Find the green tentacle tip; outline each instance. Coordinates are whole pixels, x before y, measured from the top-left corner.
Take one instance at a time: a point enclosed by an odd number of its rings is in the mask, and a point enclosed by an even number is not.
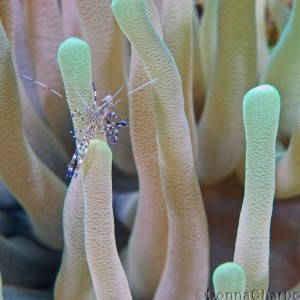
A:
[[[71,37],[64,41],[60,46],[58,50],[58,61],[63,78],[65,85],[71,82],[74,84],[81,85],[85,83],[90,83],[91,79],[91,56],[90,49],[87,43],[80,39],[75,37]],[[90,85],[87,86],[90,87]]]
[[[244,123],[247,131],[252,128],[255,130],[260,129],[274,128],[277,132],[279,120],[280,108],[280,97],[278,91],[274,87],[270,85],[265,84],[259,86],[252,89],[245,95],[243,103],[243,113]]]
[[[73,110],[75,108],[79,109],[84,104],[79,100],[78,93],[85,99],[87,103],[93,102],[92,80],[92,75],[91,54],[89,46],[86,42],[81,39],[75,37],[71,37],[64,41],[60,46],[58,50],[58,61],[64,84],[69,104],[74,103],[70,105]]]
[[[234,292],[238,292],[243,293],[245,292],[246,282],[246,277],[245,272],[242,267],[232,262],[228,262],[221,265],[215,269],[213,276],[213,283],[215,291],[215,293]]]
[[[87,43],[81,39],[75,37],[71,37],[64,41],[63,41],[58,50],[58,57],[59,63],[63,63],[65,58],[69,59],[70,57],[75,58],[80,58],[82,54],[85,57],[90,57],[90,49]]]

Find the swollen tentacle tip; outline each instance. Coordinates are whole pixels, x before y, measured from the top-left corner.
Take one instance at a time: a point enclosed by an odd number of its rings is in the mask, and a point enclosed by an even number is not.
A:
[[[82,86],[89,90],[91,94],[93,94],[92,89],[89,88],[92,86],[91,73],[91,57],[90,48],[86,42],[79,38],[71,37],[62,42],[58,50],[58,61],[64,82],[67,94],[67,96],[71,89],[73,92],[74,86],[82,95]]]
[[[213,275],[213,282],[215,293],[222,292],[222,293],[227,292],[237,292],[244,293],[246,286],[246,277],[245,272],[243,268],[237,264],[232,262],[228,262],[223,264],[216,268]]]
[[[58,56],[63,55],[66,50],[67,52],[71,49],[75,47],[77,48],[81,48],[84,50],[89,50],[89,47],[87,43],[83,40],[79,38],[75,37],[71,37],[62,42],[58,50]]]
[[[272,125],[276,127],[278,126],[280,110],[280,96],[278,92],[274,87],[270,85],[265,84],[256,87],[247,92],[244,98],[243,106],[243,110],[244,122],[246,127],[251,127],[255,124],[260,125],[256,123],[261,121],[261,125]]]
[[[271,112],[272,110],[275,114],[276,113],[280,110],[280,96],[276,88],[272,86],[267,84],[263,84],[254,88],[247,92],[244,98],[243,107],[243,111],[245,112],[249,110],[254,111],[261,111],[262,109],[266,109]]]

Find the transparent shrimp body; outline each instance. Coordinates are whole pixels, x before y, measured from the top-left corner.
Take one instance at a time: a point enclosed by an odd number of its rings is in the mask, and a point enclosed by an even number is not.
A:
[[[114,96],[108,95],[101,101],[102,105],[97,106],[97,95],[95,86],[93,83],[94,95],[94,103],[92,107],[89,107],[85,100],[81,97],[79,93],[77,92],[78,95],[81,99],[85,107],[85,111],[86,119],[84,119],[81,113],[76,109],[72,114],[72,118],[78,115],[83,121],[87,127],[84,135],[82,139],[77,139],[75,131],[73,136],[77,141],[77,147],[71,161],[68,165],[68,168],[66,174],[67,177],[77,176],[79,170],[83,162],[84,158],[89,146],[90,141],[98,134],[104,134],[107,138],[112,140],[112,142],[108,144],[111,148],[117,141],[118,137],[120,128],[127,126],[127,122],[121,119],[113,110],[113,107],[122,99],[120,99],[115,103],[113,103],[114,98],[120,93],[124,86],[119,89]]]
[[[79,132],[84,133],[83,138],[78,138],[76,135],[77,131],[70,131],[78,144],[70,162],[67,167],[66,176],[69,177],[77,176],[79,170],[83,162],[91,140],[95,138],[95,136],[103,134],[110,140],[109,146],[112,147],[117,142],[119,133],[121,128],[127,126],[127,122],[122,119],[115,113],[113,109],[116,104],[121,101],[121,98],[114,103],[114,99],[118,96],[124,85],[113,95],[108,95],[101,100],[100,105],[97,105],[97,94],[95,86],[93,82],[94,102],[91,108],[85,100],[75,88],[76,93],[83,103],[85,108],[85,118],[83,115],[77,108],[71,114],[71,118],[78,117],[83,121],[86,126],[86,130],[79,130]],[[23,75],[21,76],[49,90],[53,93],[62,98],[65,98],[56,91],[46,85],[27,76]],[[158,79],[156,78],[127,93],[127,96],[139,90],[156,81]]]

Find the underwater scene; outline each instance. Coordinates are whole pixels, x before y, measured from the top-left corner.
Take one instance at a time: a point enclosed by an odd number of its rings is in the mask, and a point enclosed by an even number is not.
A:
[[[0,0],[0,292],[0,300],[279,300],[300,300],[300,0]]]

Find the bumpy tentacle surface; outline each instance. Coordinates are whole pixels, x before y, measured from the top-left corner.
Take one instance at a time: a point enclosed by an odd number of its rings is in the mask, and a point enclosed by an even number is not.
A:
[[[96,299],[88,266],[85,249],[84,232],[84,198],[82,176],[80,171],[77,178],[73,178],[68,189],[64,204],[63,216],[64,238],[64,250],[60,270],[56,279],[55,288],[55,299],[67,300],[78,299],[82,299],[91,300]]]
[[[182,79],[182,88],[183,92],[185,113],[189,126],[194,155],[195,159],[197,155],[197,141],[196,124],[193,106],[193,102],[192,87],[193,81],[192,77],[193,73],[193,8],[193,0],[179,0],[175,2],[171,0],[163,0],[162,17],[163,39],[166,45],[172,54],[176,63],[179,72]]]
[[[76,109],[80,111],[83,116],[85,116],[85,106],[81,98],[82,97],[87,104],[92,108],[94,97],[92,86],[91,59],[90,47],[83,40],[73,37],[64,41],[60,46],[58,52],[58,60],[63,79],[70,111],[73,113]],[[73,117],[73,123],[77,138],[81,140],[85,133],[87,126],[82,118],[78,117],[79,118]]]
[[[198,169],[199,179],[202,184],[211,184],[223,179],[235,170],[242,159],[244,152],[244,133],[242,123],[242,99],[247,90],[254,86],[256,78],[257,53],[255,23],[255,1],[249,0],[242,1],[236,0],[231,0],[227,1],[221,0],[218,3],[218,29],[216,58],[202,118],[201,119],[198,126],[198,140],[199,146]]]
[[[14,20],[13,16],[15,11],[14,10],[14,1],[8,0],[10,1],[1,0],[0,3],[0,18],[10,44],[11,48],[15,47],[14,46],[14,37],[15,31]]]
[[[109,94],[114,94],[117,89],[124,84],[126,79],[125,68],[126,60],[131,60],[126,55],[124,39],[123,35],[111,11],[110,1],[102,1],[94,0],[82,1],[76,0],[83,25],[84,36],[91,49],[92,55],[93,77],[97,90],[100,99]],[[117,146],[112,148],[114,164],[123,171],[130,174],[136,174],[136,169],[131,146],[129,128],[124,128]],[[123,97],[116,107],[116,112],[128,121],[129,114],[128,103],[128,99],[123,92]]]
[[[54,89],[62,93],[63,84],[57,62],[57,49],[63,39],[63,28],[57,0],[42,1],[36,0],[26,0],[24,3],[24,11],[27,28],[27,32],[29,41],[29,50],[34,63],[33,68],[34,77],[45,82]],[[65,120],[69,120],[69,113],[67,103],[55,95],[43,88],[38,90],[47,121],[50,127],[61,143],[65,147],[69,154],[72,152],[73,143],[71,135],[68,134],[71,128],[71,124]]]
[[[68,156],[65,149],[62,145],[57,139],[51,130],[45,124],[36,112],[26,93],[22,84],[19,79],[19,89],[21,101],[22,108],[23,122],[24,130],[29,143],[36,155],[54,172],[60,177],[58,178],[63,178],[65,174],[65,171],[68,160]]]
[[[156,132],[155,117],[152,103],[154,95],[151,88],[142,89],[139,93],[130,95],[130,126],[132,141],[139,179],[139,199],[137,212],[133,230],[130,237],[128,249],[123,255],[124,259],[124,266],[130,285],[133,297],[138,299],[142,298],[149,299],[153,298],[155,291],[157,287],[164,267],[167,247],[168,229],[166,209],[164,201],[159,165]],[[132,48],[129,83],[130,89],[134,88],[134,85],[141,85],[149,80],[143,65],[134,48]],[[161,28],[158,13],[152,1],[148,1],[149,13],[156,27],[161,33]]]
[[[91,276],[97,299],[102,299],[113,300],[117,299],[122,300],[132,300],[126,276],[118,256],[115,239],[113,211],[112,208],[112,191],[111,176],[112,156],[111,151],[106,142],[100,141],[92,141],[85,159],[83,169],[83,180],[85,204],[84,216],[85,220],[85,244],[87,259]]]
[[[0,124],[0,136],[3,141],[0,146],[0,150],[2,157],[0,167],[0,172],[2,179],[27,212],[30,218],[37,236],[42,242],[55,249],[61,249],[62,245],[62,208],[66,187],[35,155],[29,145],[24,135],[22,124],[22,118],[18,92],[15,87],[17,85],[12,57],[9,45],[3,28],[1,23],[0,34],[0,44],[1,48],[0,63],[1,80],[0,87],[0,111],[1,115]]]
[[[185,299],[192,296],[199,287],[206,288],[208,276],[208,254],[207,223],[198,182],[195,171],[189,129],[184,110],[184,104],[180,77],[174,59],[154,28],[148,14],[146,2],[142,0],[133,0],[129,1],[117,0],[112,2],[112,8],[118,22],[144,64],[148,75],[151,79],[158,78],[157,82],[153,85],[155,94],[154,107],[157,131],[158,153],[162,183],[167,209],[169,225],[169,239],[166,266],[154,299],[174,299],[174,297]],[[143,36],[139,33],[143,31]]]
[[[245,96],[243,104],[243,115],[246,134],[246,169],[245,192],[239,223],[235,248],[234,258],[234,262],[240,265],[245,270],[246,276],[246,291],[250,292],[256,289],[267,291],[269,279],[269,259],[270,225],[272,212],[275,187],[275,144],[278,127],[280,107],[280,98],[276,89],[269,85],[261,85],[249,91]]]
[[[13,59],[16,66],[16,70],[21,103],[22,107],[23,120],[23,124],[27,139],[32,148],[35,153],[52,171],[61,176],[63,176],[64,169],[67,162],[67,156],[65,150],[56,138],[51,130],[47,127],[38,114],[37,111],[41,112],[38,105],[32,106],[38,102],[34,102],[34,96],[30,93],[30,101],[23,88],[28,84],[29,90],[33,87],[31,82],[27,82],[20,78],[20,74],[30,74],[29,58],[26,55],[26,44],[25,46],[26,32],[24,26],[24,20],[22,3],[18,1],[0,1],[0,16],[4,23],[3,25],[11,46]]]
[[[69,299],[70,295],[62,290],[68,285],[66,273],[71,268],[76,271],[72,280],[79,284],[80,279],[85,280],[82,289],[76,289],[74,282],[71,291],[73,295],[77,292],[89,299],[131,299],[127,280],[118,257],[115,241],[112,208],[111,163],[111,152],[105,141],[97,141],[91,140],[82,167],[82,180],[80,174],[78,184],[76,176],[72,182],[75,190],[67,197],[76,197],[76,203],[71,204],[69,199],[66,203],[64,216],[66,222],[72,217],[83,218],[70,228],[70,224],[65,222],[67,246],[64,256],[63,264],[66,269],[61,269],[60,277],[56,287],[56,295],[62,294]],[[84,112],[87,106],[92,107],[94,103],[91,78],[91,59],[89,47],[84,41],[76,38],[70,38],[61,45],[58,52],[59,63],[65,84],[70,110],[78,109]],[[86,132],[87,125],[84,118],[76,118],[73,125],[77,130],[79,140]],[[92,138],[104,139],[103,135],[99,133]],[[81,241],[76,248],[76,237]],[[95,296],[90,288],[92,281]],[[83,205],[82,192],[84,196],[84,208]]]

